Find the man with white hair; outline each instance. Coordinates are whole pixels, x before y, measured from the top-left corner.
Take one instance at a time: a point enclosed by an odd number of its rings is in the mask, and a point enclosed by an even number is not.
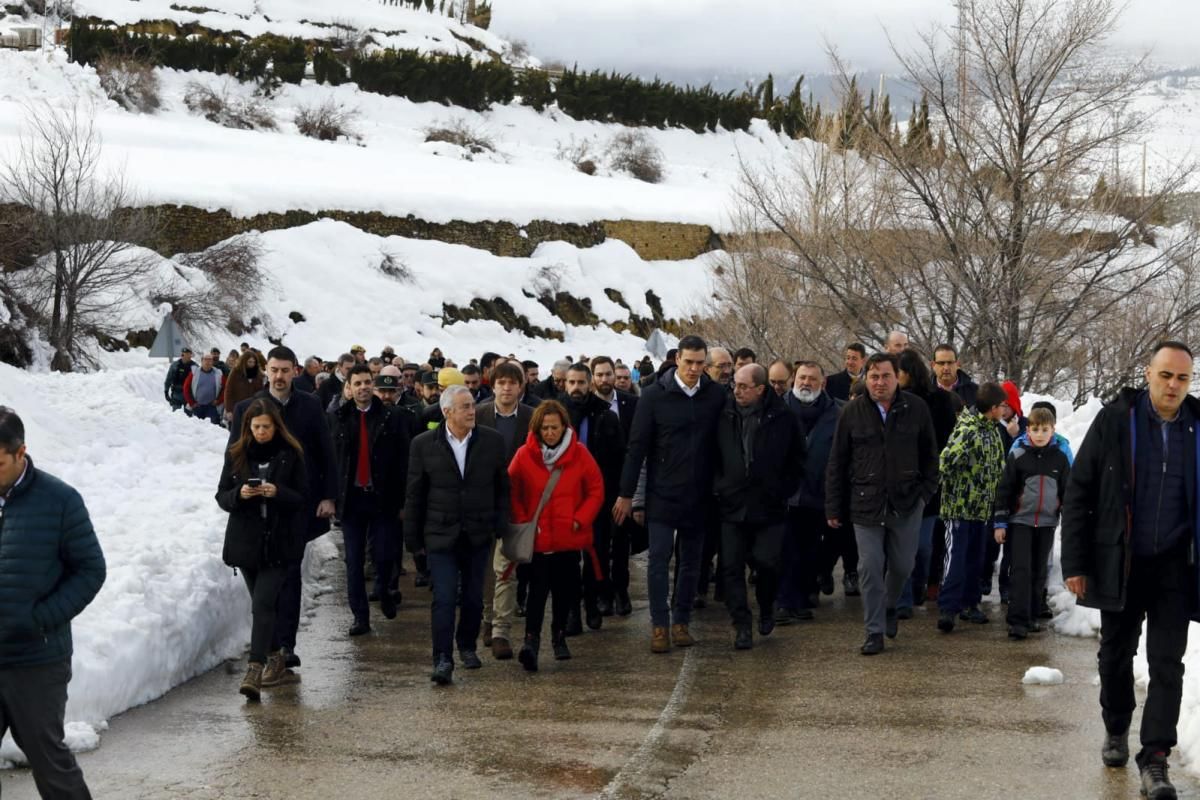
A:
[[[561,358],[552,365],[550,376],[537,384],[536,393],[540,400],[555,399],[561,394],[565,392],[566,380],[566,373],[574,362]]]
[[[426,552],[433,591],[432,611],[433,671],[430,679],[439,685],[451,684],[454,667],[453,650],[456,643],[463,668],[477,669],[483,666],[475,650],[482,623],[484,572],[491,559],[493,542],[506,532],[509,512],[508,464],[503,436],[495,430],[476,426],[476,407],[470,392],[464,385],[448,385],[438,399],[445,421],[414,438],[410,451],[405,522],[405,540],[410,553]],[[461,608],[456,631],[455,619],[460,584],[462,589]]]

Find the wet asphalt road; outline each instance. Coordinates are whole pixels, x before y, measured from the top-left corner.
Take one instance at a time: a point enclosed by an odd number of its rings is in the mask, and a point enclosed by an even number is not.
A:
[[[339,592],[321,597],[317,615],[301,633],[302,683],[264,692],[264,703],[248,706],[237,693],[242,663],[212,670],[157,701],[114,718],[98,749],[79,758],[96,798],[429,798],[830,798],[1136,798],[1137,769],[1105,770],[1097,754],[1103,731],[1098,714],[1094,642],[1045,633],[1018,644],[1007,641],[998,605],[987,605],[995,621],[986,626],[962,625],[949,637],[935,631],[933,609],[919,609],[881,657],[861,657],[861,610],[857,598],[825,597],[816,621],[779,628],[750,652],[734,652],[726,611],[712,604],[693,618],[699,645],[664,656],[649,654],[643,568],[635,569],[633,617],[605,619],[603,629],[570,640],[575,659],[555,663],[543,649],[540,673],[526,674],[516,661],[496,662],[486,653],[482,671],[457,670],[453,687],[434,688],[429,681],[428,590],[413,588],[411,575],[401,579],[405,597],[397,620],[374,619],[375,633],[352,641],[344,634],[348,619],[337,562],[328,565]],[[1057,666],[1067,677],[1062,686],[1026,687],[1019,682],[1027,666]],[[5,800],[37,797],[27,770],[0,773]],[[1200,798],[1200,786],[1177,767],[1172,771],[1182,797]]]

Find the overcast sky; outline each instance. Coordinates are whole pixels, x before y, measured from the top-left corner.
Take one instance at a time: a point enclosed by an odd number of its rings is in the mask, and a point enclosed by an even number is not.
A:
[[[953,22],[952,0],[494,0],[493,32],[528,42],[533,54],[545,60],[560,60],[586,67],[642,72],[738,72],[815,73],[828,70],[824,41],[832,42],[855,69],[875,71],[894,68],[883,29],[902,42],[935,22]],[[1153,48],[1154,59],[1180,65],[1200,63],[1194,44],[1200,25],[1200,0],[1131,0],[1114,43],[1131,49]]]

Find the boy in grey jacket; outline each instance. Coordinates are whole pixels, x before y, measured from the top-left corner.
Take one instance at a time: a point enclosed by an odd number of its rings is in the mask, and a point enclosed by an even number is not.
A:
[[[1042,630],[1036,618],[1047,575],[1047,566],[1070,469],[1069,459],[1054,442],[1055,417],[1048,409],[1037,408],[1030,413],[1028,427],[1029,444],[1016,446],[1008,455],[1005,470],[998,487],[994,514],[995,538],[998,543],[1008,542],[1012,555],[1011,592],[1007,618],[1009,638],[1015,640],[1024,640],[1029,632]]]

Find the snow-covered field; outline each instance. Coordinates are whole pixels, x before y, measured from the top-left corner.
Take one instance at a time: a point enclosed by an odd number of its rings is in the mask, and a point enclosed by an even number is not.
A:
[[[157,697],[228,658],[240,656],[249,639],[250,609],[244,582],[220,560],[226,516],[214,499],[227,432],[171,411],[162,398],[163,367],[143,359],[143,367],[88,375],[32,374],[0,363],[0,403],[16,409],[25,423],[30,454],[37,465],[75,486],[85,499],[107,560],[107,579],[97,598],[73,623],[75,650],[66,719],[70,744],[77,749],[95,747],[108,717]],[[308,549],[305,583],[310,593],[321,590],[321,574],[337,551],[327,536]],[[0,765],[18,760],[19,753],[9,736],[0,747]]]
[[[65,54],[0,51],[0,153],[16,147],[29,102],[46,99],[61,105],[78,99],[95,103],[108,166],[122,167],[146,203],[188,204],[211,209],[224,208],[239,216],[293,209],[375,211],[401,216],[411,214],[431,222],[501,220],[522,224],[538,219],[585,223],[608,218],[705,224],[722,231],[730,228],[731,191],[739,181],[739,158],[760,164],[818,145],[783,139],[758,120],[748,132],[694,133],[690,131],[643,129],[665,156],[665,178],[655,185],[604,169],[606,147],[623,126],[574,120],[552,108],[541,114],[523,105],[497,106],[483,113],[361,92],[354,86],[287,85],[267,105],[280,127],[275,132],[230,130],[190,113],[182,102],[189,81],[222,88],[232,97],[251,95],[254,87],[212,74],[159,69],[164,107],[152,116],[127,112],[106,98],[93,69],[66,62]],[[317,105],[328,99],[360,113],[353,125],[362,141],[322,142],[300,135],[293,122],[298,107]],[[426,129],[459,122],[491,139],[496,150],[465,160],[463,149],[448,143],[425,143]],[[558,157],[559,150],[585,144],[601,170],[590,177]]]

